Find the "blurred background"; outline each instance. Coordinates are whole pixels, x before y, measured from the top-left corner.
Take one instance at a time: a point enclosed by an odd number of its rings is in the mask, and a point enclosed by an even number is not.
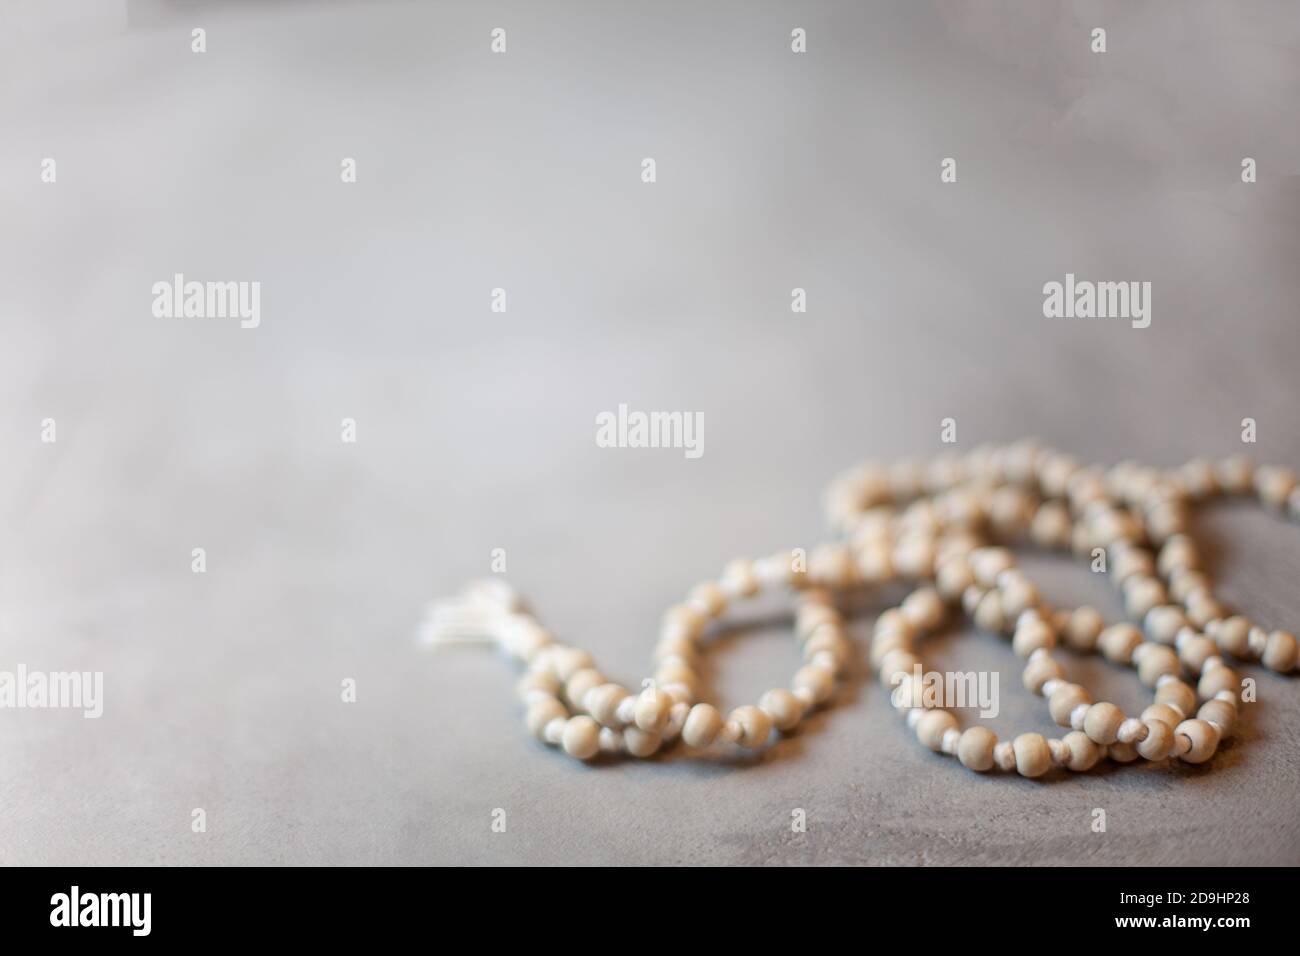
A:
[[[918,747],[871,681],[851,680],[837,707],[759,757],[583,767],[526,737],[509,663],[477,648],[432,653],[413,644],[425,602],[489,572],[493,548],[546,623],[626,683],[645,675],[660,613],[728,560],[821,541],[820,489],[860,458],[937,453],[941,418],[957,419],[958,449],[1031,435],[1100,463],[1134,457],[1160,465],[1239,451],[1242,418],[1258,421],[1257,459],[1300,466],[1297,299],[1300,294],[1300,12],[1294,3],[780,3],[7,2],[0,25],[0,668],[104,671],[104,717],[54,711],[0,712],[0,863],[1299,863],[1300,686],[1259,672],[1261,704],[1237,741],[1206,768],[1123,768],[1050,783],[976,777]],[[1269,627],[1300,627],[1296,528],[1254,511],[1220,508],[1203,519],[1223,596]],[[719,643],[712,677],[724,704],[739,704],[787,677],[797,658],[777,604]],[[1042,285],[1065,277],[1152,282],[1152,324],[1043,318]],[[180,272],[193,279],[261,282],[261,324],[154,317],[151,286]],[[619,407],[702,412],[705,454],[596,447],[594,416]],[[1009,646],[960,627],[934,643],[934,666],[1002,669],[1001,733],[1052,727],[1042,703],[1023,696]],[[1108,586],[1067,560],[1030,562],[1052,600],[1120,613]],[[1076,674],[1129,708],[1146,699],[1135,678],[1083,661]],[[1108,809],[1108,834],[1090,832],[1092,807]],[[789,832],[793,807],[807,810],[808,833]],[[957,183],[939,182],[943,158],[957,160]],[[1242,158],[1256,159],[1258,182],[1241,182]],[[340,182],[343,158],[356,158],[357,182]],[[357,442],[340,441],[341,419],[356,419]],[[507,810],[507,833],[490,832],[494,808]],[[1093,28],[1107,30],[1107,53],[1091,52]],[[790,311],[793,288],[806,289],[807,313]],[[507,289],[507,312],[490,310],[492,289]],[[791,53],[792,29],[806,30],[807,53]],[[42,159],[57,160],[57,182],[41,182]],[[657,182],[640,181],[644,157],[656,159]],[[506,29],[507,53],[489,51],[496,27]],[[192,809],[206,810],[207,832],[191,832]],[[357,702],[340,701],[342,680],[356,680]]]

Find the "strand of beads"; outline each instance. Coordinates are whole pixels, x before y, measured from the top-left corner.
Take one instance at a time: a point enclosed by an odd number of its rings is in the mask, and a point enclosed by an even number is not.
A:
[[[1192,763],[1207,760],[1235,721],[1239,677],[1224,663],[1223,654],[1287,672],[1297,667],[1296,638],[1284,631],[1265,632],[1240,615],[1230,616],[1213,596],[1186,527],[1189,507],[1213,495],[1254,493],[1266,507],[1300,517],[1300,487],[1290,469],[1253,467],[1244,458],[1194,462],[1169,472],[1127,461],[1106,470],[1026,440],[1009,446],[983,446],[964,456],[945,454],[925,463],[866,464],[835,480],[826,494],[830,521],[845,539],[814,547],[803,571],[785,555],[732,563],[718,581],[705,582],[665,615],[653,676],[636,695],[604,677],[587,653],[555,641],[499,581],[478,586],[434,621],[433,640],[455,640],[467,631],[499,642],[528,666],[518,687],[533,734],[583,760],[603,752],[647,756],[679,740],[700,749],[720,740],[758,748],[828,698],[851,653],[831,592],[903,579],[930,583],[877,621],[869,659],[885,678],[895,678],[912,659],[912,640],[942,620],[946,604],[960,604],[980,628],[1011,635],[1014,650],[1026,659],[1025,687],[1046,697],[1054,720],[1073,729],[1061,741],[1030,734],[1002,744],[981,727],[958,734],[953,716],[936,708],[912,706],[910,692],[897,696],[925,743],[985,769],[996,766],[1036,776],[1054,765],[1082,769],[1105,754],[1118,761],[1175,756]],[[697,701],[699,638],[730,604],[772,587],[793,589],[805,662],[789,688],[772,689],[754,706],[737,708],[725,718],[713,705]],[[1051,611],[1002,545],[1028,544],[1091,555],[1101,548],[1128,615],[1143,625],[1106,625],[1094,607]],[[1066,680],[1052,655],[1058,636],[1067,647],[1137,667],[1140,679],[1154,690],[1157,702],[1133,719]]]
[[[796,572],[790,555],[780,554],[754,562],[740,560],[730,563],[719,580],[703,582],[691,591],[685,602],[668,609],[654,653],[656,669],[637,694],[606,678],[587,652],[555,641],[510,589],[497,580],[471,585],[460,602],[434,610],[432,642],[448,641],[467,628],[495,641],[526,666],[516,691],[526,709],[525,722],[531,735],[583,761],[605,753],[647,757],[680,739],[688,748],[703,749],[719,742],[759,749],[777,732],[791,732],[808,713],[829,699],[852,654],[841,616],[827,591],[811,585],[820,579],[816,571]],[[763,694],[757,705],[738,706],[725,717],[713,704],[697,701],[699,643],[710,623],[721,618],[729,604],[780,586],[794,590],[796,630],[805,663],[794,674],[790,688],[775,688]]]

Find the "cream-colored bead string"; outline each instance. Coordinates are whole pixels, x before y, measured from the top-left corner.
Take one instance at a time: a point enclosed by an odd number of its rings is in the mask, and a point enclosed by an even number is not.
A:
[[[828,518],[844,539],[812,549],[804,569],[788,553],[730,563],[719,580],[702,583],[665,615],[655,655],[656,671],[637,694],[605,678],[586,652],[556,642],[502,581],[479,582],[457,602],[434,607],[429,636],[438,643],[469,635],[495,640],[528,666],[518,685],[530,733],[582,760],[613,752],[646,757],[677,741],[699,750],[719,742],[759,748],[828,699],[852,652],[835,599],[851,589],[903,579],[927,583],[876,621],[869,659],[922,742],[976,770],[1002,769],[1036,777],[1057,766],[1084,771],[1101,759],[1207,761],[1236,721],[1240,679],[1223,658],[1255,661],[1284,674],[1297,668],[1297,641],[1288,631],[1266,632],[1241,615],[1230,615],[1212,593],[1187,528],[1188,510],[1211,496],[1254,494],[1265,506],[1300,520],[1300,483],[1289,468],[1254,468],[1247,459],[1197,460],[1170,472],[1128,462],[1104,470],[1027,441],[919,463],[866,464],[835,480],[827,495]],[[913,642],[942,623],[950,606],[960,606],[981,629],[1009,634],[1016,654],[1026,659],[1024,685],[1046,699],[1054,721],[1072,730],[1058,741],[1031,732],[1004,743],[983,726],[958,731],[955,715],[933,705],[913,678],[920,666]],[[791,592],[804,661],[789,689],[777,688],[726,716],[697,698],[700,639],[731,604],[773,588]],[[1106,624],[1096,609],[1054,610],[1046,606],[1008,548],[1024,543],[1087,555],[1101,548],[1128,615],[1143,624]],[[1135,719],[1068,680],[1053,651],[1059,639],[1074,652],[1099,652],[1112,663],[1134,665],[1156,701]]]

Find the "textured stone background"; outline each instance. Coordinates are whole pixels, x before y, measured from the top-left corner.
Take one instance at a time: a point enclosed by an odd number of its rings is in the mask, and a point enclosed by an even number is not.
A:
[[[1294,3],[1026,3],[358,4],[7,3],[0,17],[0,449],[0,667],[104,670],[107,711],[97,722],[66,712],[0,712],[0,863],[1300,863],[1300,683],[1266,675],[1241,734],[1209,767],[1130,767],[1043,781],[978,777],[916,745],[870,681],[850,683],[840,704],[758,758],[581,766],[525,738],[509,665],[481,649],[423,652],[412,643],[424,602],[486,572],[490,548],[507,548],[510,576],[549,624],[627,682],[643,676],[661,610],[729,559],[818,541],[820,487],[858,458],[937,451],[939,419],[956,416],[961,447],[1031,434],[1100,462],[1136,457],[1161,464],[1238,451],[1241,418],[1259,420],[1258,458],[1298,465],[1300,16]],[[1203,517],[1223,594],[1268,626],[1300,628],[1300,529],[1250,509],[1218,508]],[[735,705],[788,678],[796,659],[777,604],[710,657],[722,700]],[[1066,274],[1153,282],[1153,326],[1043,319],[1040,287]],[[263,282],[263,326],[152,317],[150,285],[173,274]],[[596,448],[594,414],[618,405],[705,413],[705,455]],[[1003,669],[1001,732],[1052,728],[1042,703],[1020,694],[1014,656],[999,639],[959,629],[933,643],[935,666]],[[1120,612],[1107,584],[1067,559],[1031,561],[1055,601]],[[1133,675],[1080,659],[1070,671],[1131,709],[1148,699]],[[360,183],[339,184],[340,157],[359,159]],[[487,53],[493,26],[509,29],[509,54]],[[937,182],[941,157],[958,158],[958,184]],[[1088,52],[1091,27],[1109,29],[1109,53]],[[208,28],[208,54],[189,53],[191,26]],[[59,160],[57,186],[37,181],[43,156]],[[658,184],[638,183],[641,157],[658,159]],[[791,287],[808,288],[809,313],[790,314]],[[509,313],[488,312],[494,286],[509,288]],[[808,29],[809,53],[788,52],[792,27]],[[1258,159],[1259,183],[1239,182],[1241,157]],[[358,419],[358,444],[339,442],[340,418]],[[339,703],[342,678],[358,680],[359,703]],[[58,444],[38,442],[44,417],[58,419]],[[789,833],[791,808],[807,810],[808,833]],[[206,808],[208,833],[189,832],[191,808]],[[1109,832],[1090,833],[1092,808],[1107,809]],[[202,546],[210,570],[191,574],[190,549]],[[489,832],[494,807],[507,809],[508,833]]]

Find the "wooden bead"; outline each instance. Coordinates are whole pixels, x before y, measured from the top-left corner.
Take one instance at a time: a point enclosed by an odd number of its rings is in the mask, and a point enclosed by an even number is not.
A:
[[[901,606],[904,615],[915,628],[922,631],[932,630],[941,624],[947,610],[938,592],[934,588],[925,587],[912,592],[903,602]]]
[[[979,629],[994,633],[1000,633],[1006,625],[1006,618],[1003,612],[1001,596],[997,590],[991,590],[986,592],[980,600],[973,615],[974,623]]]
[[[561,686],[558,678],[552,673],[548,671],[529,671],[524,673],[516,683],[516,692],[521,701],[529,705],[538,697],[553,697],[558,696]]]
[[[1016,737],[1013,743],[1017,771],[1024,777],[1033,778],[1043,775],[1052,768],[1051,752],[1047,740],[1039,733],[1025,733]]]
[[[720,712],[712,705],[705,703],[693,705],[682,729],[682,740],[691,748],[704,748],[712,744],[720,732],[724,723]]]
[[[656,733],[660,731],[667,719],[669,710],[673,702],[667,695],[656,687],[646,687],[637,697],[634,713],[634,723],[639,729],[651,733]]]
[[[997,743],[997,735],[984,726],[973,726],[962,732],[958,742],[957,755],[963,766],[978,772],[985,772],[994,766],[994,749]]]
[[[1141,718],[1144,722],[1150,720],[1159,720],[1165,722],[1172,728],[1186,718],[1190,711],[1184,712],[1173,708],[1166,704],[1152,704],[1142,711]]]
[[[912,647],[912,639],[907,635],[898,631],[887,631],[883,633],[877,633],[872,639],[869,654],[869,660],[872,668],[879,669],[885,657],[893,651],[898,650],[910,651]]]
[[[1124,583],[1124,591],[1125,609],[1131,618],[1142,619],[1153,607],[1167,603],[1167,594],[1163,586],[1156,578],[1135,576]]]
[[[1234,670],[1225,666],[1211,667],[1202,673],[1197,685],[1198,696],[1204,701],[1214,697],[1221,692],[1228,691],[1235,695],[1240,693],[1240,678]]]
[[[758,748],[766,743],[771,733],[773,724],[771,717],[760,708],[748,705],[735,708],[728,719],[740,725],[741,733],[738,742],[741,746],[748,748]]]
[[[672,684],[683,684],[693,689],[699,681],[695,670],[681,660],[670,660],[662,663],[655,671],[654,680],[661,687]]]
[[[552,666],[555,674],[563,682],[567,682],[576,673],[580,670],[593,667],[594,662],[590,654],[576,648],[564,646],[554,648],[551,658]]]
[[[712,618],[719,616],[726,608],[728,601],[726,594],[716,583],[710,581],[699,584],[691,590],[686,603],[705,617]]]
[[[850,645],[842,634],[838,626],[834,627],[828,625],[820,628],[808,638],[803,647],[803,655],[805,662],[810,662],[819,655],[825,655],[835,671],[842,669],[848,662],[851,651]]]
[[[1147,613],[1144,623],[1146,635],[1149,640],[1164,645],[1173,645],[1178,632],[1188,625],[1188,620],[1182,609],[1175,605],[1159,605]]]
[[[587,667],[576,671],[565,684],[565,695],[571,706],[576,709],[583,707],[583,703],[588,692],[605,683],[607,678],[594,668]]]
[[[1188,763],[1198,764],[1207,761],[1213,756],[1219,741],[1219,733],[1213,724],[1201,719],[1191,719],[1182,721],[1175,729],[1175,736],[1187,740],[1186,744],[1178,748],[1177,752],[1180,759]]]
[[[1120,763],[1129,763],[1137,759],[1138,755],[1136,747],[1132,744],[1117,741],[1106,747],[1107,755],[1110,759]]]
[[[921,743],[934,751],[941,751],[943,736],[946,731],[957,727],[957,718],[946,710],[933,709],[924,711],[916,724],[916,734]]]
[[[1017,626],[1013,638],[1012,645],[1014,653],[1021,658],[1027,658],[1037,650],[1042,649],[1049,650],[1055,646],[1056,636],[1050,625],[1040,619],[1029,619]]]
[[[1220,622],[1212,628],[1211,635],[1222,652],[1241,660],[1250,659],[1249,636],[1251,625],[1249,620],[1241,616],[1234,616]]]
[[[1045,653],[1032,658],[1026,666],[1023,676],[1023,683],[1026,689],[1036,695],[1042,695],[1044,685],[1050,680],[1060,680],[1063,672],[1059,663]]]
[[[1113,663],[1128,664],[1131,660],[1133,651],[1143,643],[1142,634],[1135,626],[1125,623],[1108,626],[1099,635],[1098,644],[1104,656]]]
[[[1254,477],[1254,487],[1259,500],[1266,506],[1275,510],[1284,510],[1290,495],[1297,486],[1297,477],[1295,472],[1288,468],[1273,466],[1261,466],[1256,471]]]
[[[892,687],[897,685],[900,675],[910,675],[922,666],[920,658],[909,651],[903,650],[894,650],[887,654],[880,664],[878,674],[881,684],[887,687]]]
[[[1192,713],[1196,709],[1197,696],[1192,687],[1179,679],[1171,679],[1160,682],[1155,693],[1155,703],[1172,707],[1184,715]]]
[[[528,732],[539,739],[543,739],[543,733],[547,724],[556,719],[564,719],[568,717],[567,709],[556,698],[546,698],[535,702],[528,707],[525,718],[525,722]]]
[[[1065,643],[1074,650],[1087,653],[1093,650],[1104,627],[1104,620],[1098,610],[1090,606],[1081,606],[1073,610],[1064,629]]]
[[[1295,667],[1299,651],[1296,637],[1287,631],[1275,630],[1270,633],[1261,659],[1265,666],[1279,673],[1288,673]]]
[[[999,588],[1003,613],[1011,619],[1018,618],[1024,611],[1037,607],[1042,602],[1037,588],[1018,571],[1007,571],[1000,580]]]
[[[571,756],[584,760],[595,756],[599,750],[599,742],[600,726],[588,715],[579,715],[569,719],[564,728],[562,740],[563,749]]]
[[[1229,736],[1237,718],[1237,711],[1235,705],[1216,698],[1205,702],[1196,713],[1198,719],[1206,721],[1215,725],[1222,740]]]
[[[1176,639],[1176,647],[1179,658],[1187,670],[1193,673],[1199,673],[1208,659],[1217,655],[1218,651],[1213,641],[1204,635],[1189,628],[1185,628]]]
[[[1119,728],[1124,719],[1124,714],[1116,705],[1106,702],[1101,702],[1092,705],[1088,710],[1084,719],[1083,731],[1096,743],[1110,745],[1117,741]]]
[[[605,727],[621,727],[621,722],[618,718],[618,708],[622,701],[629,696],[627,691],[621,686],[613,682],[600,685],[587,693],[583,705],[590,715]]]
[[[1133,651],[1132,660],[1137,666],[1139,677],[1143,684],[1149,687],[1155,687],[1162,676],[1177,676],[1181,671],[1181,664],[1173,648],[1160,644],[1146,642]]]
[[[662,741],[660,734],[645,732],[636,727],[628,727],[623,732],[623,744],[626,752],[632,756],[640,758],[648,757],[658,750]]]
[[[795,695],[788,690],[782,688],[769,690],[760,698],[758,706],[768,715],[778,730],[787,731],[795,727],[803,716],[805,706]]]
[[[1168,757],[1172,750],[1174,743],[1174,731],[1172,726],[1162,720],[1152,719],[1144,719],[1144,723],[1147,729],[1147,736],[1137,744],[1136,749],[1143,758],[1153,762],[1162,760]]]
[[[1081,731],[1072,731],[1063,737],[1063,742],[1069,750],[1066,765],[1071,771],[1082,772],[1089,770],[1102,758],[1103,748]]]
[[[805,704],[815,704],[823,702],[828,699],[834,689],[834,679],[832,674],[823,668],[815,665],[806,665],[796,672],[792,681],[794,692]]]
[[[1049,711],[1054,722],[1063,727],[1069,727],[1072,712],[1079,706],[1092,703],[1092,698],[1086,689],[1076,684],[1066,684],[1053,691],[1048,699]]]

